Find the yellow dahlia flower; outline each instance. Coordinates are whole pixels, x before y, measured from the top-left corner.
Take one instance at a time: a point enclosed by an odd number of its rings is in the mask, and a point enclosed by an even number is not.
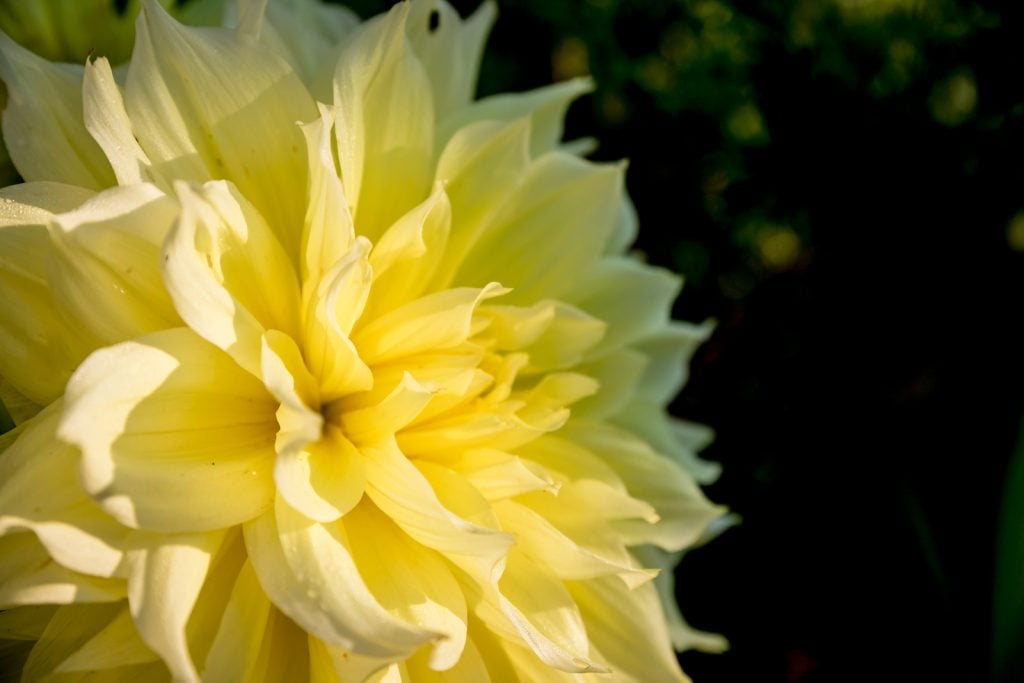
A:
[[[560,145],[564,108],[589,85],[579,80],[523,94],[471,100],[479,57],[495,11],[489,2],[464,21],[443,1],[416,0],[360,25],[312,0],[240,3],[227,28],[188,28],[147,0],[138,19],[134,49],[122,83],[102,55],[71,71],[0,37],[0,73],[10,94],[3,127],[12,159],[27,183],[0,190],[0,387],[17,427],[0,444],[0,636],[25,681],[559,681],[564,680],[683,681],[672,647],[720,648],[721,640],[686,628],[673,603],[670,568],[722,513],[698,489],[717,469],[695,458],[708,430],[669,419],[663,407],[684,382],[686,361],[709,329],[668,319],[679,279],[624,254],[636,227],[623,187],[624,166],[589,163]]]

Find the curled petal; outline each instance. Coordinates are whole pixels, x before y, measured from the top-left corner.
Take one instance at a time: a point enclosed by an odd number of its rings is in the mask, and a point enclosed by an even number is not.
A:
[[[245,526],[246,547],[261,585],[276,606],[313,635],[336,647],[369,656],[403,658],[423,644],[442,635],[403,622],[386,611],[370,591],[354,563],[350,547],[340,522],[326,525],[310,520],[291,508],[280,496],[273,510]]]
[[[229,357],[185,328],[157,333],[98,351],[85,361],[69,382],[58,436],[82,450],[81,476],[84,487],[108,513],[127,526],[167,532],[189,532],[224,528],[258,516],[271,502],[275,402],[257,380],[236,366]]]

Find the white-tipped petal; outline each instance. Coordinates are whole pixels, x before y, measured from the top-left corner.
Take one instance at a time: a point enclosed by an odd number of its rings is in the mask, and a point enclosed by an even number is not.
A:
[[[172,533],[220,529],[258,516],[271,503],[276,403],[257,380],[239,368],[229,357],[185,328],[157,333],[96,352],[82,365],[69,382],[58,437],[82,449],[81,473],[83,486],[109,514],[128,526]]]

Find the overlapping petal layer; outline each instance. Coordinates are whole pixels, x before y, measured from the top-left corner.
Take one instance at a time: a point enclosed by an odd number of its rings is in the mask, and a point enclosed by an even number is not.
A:
[[[663,408],[681,386],[689,356],[710,330],[669,320],[678,279],[623,253],[636,229],[619,165],[595,164],[560,148],[562,115],[585,81],[472,102],[478,59],[495,10],[487,3],[465,21],[441,0],[417,0],[358,26],[349,14],[305,0],[227,3],[227,27],[188,27],[145,0],[124,82],[101,56],[77,72],[54,65],[0,39],[0,72],[17,106],[5,122],[11,154],[28,183],[3,190],[0,218],[0,375],[20,425],[4,439],[0,468],[0,633],[36,642],[23,665],[25,681],[93,672],[100,680],[433,681],[684,680],[671,645],[721,646],[681,622],[662,574],[724,514],[700,493],[716,468],[695,458],[703,433],[668,419]]]

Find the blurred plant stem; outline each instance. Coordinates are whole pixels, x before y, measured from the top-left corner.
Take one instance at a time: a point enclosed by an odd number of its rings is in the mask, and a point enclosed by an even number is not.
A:
[[[995,683],[1009,683],[1024,680],[1024,493],[1024,420],[1022,420],[1017,443],[1006,472],[996,551],[993,615],[993,679]]]

